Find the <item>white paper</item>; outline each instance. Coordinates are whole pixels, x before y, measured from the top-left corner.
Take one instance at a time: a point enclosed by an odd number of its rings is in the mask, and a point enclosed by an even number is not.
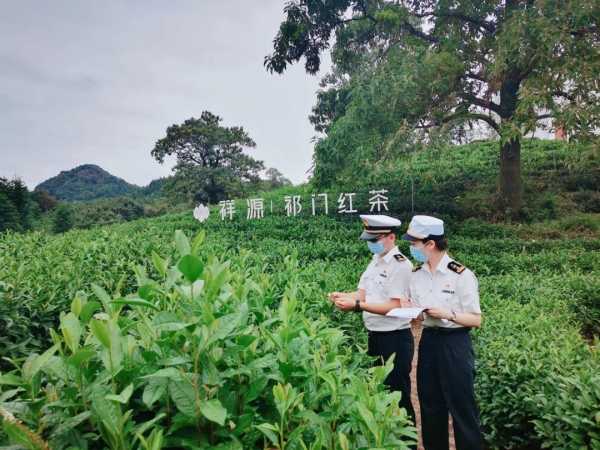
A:
[[[405,319],[414,319],[418,317],[424,310],[424,308],[404,307],[402,308],[395,308],[389,311],[386,315],[387,316]]]

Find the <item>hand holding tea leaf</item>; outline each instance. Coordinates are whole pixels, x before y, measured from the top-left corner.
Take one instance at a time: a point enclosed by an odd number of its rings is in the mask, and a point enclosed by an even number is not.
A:
[[[335,303],[339,300],[350,300],[354,301],[355,297],[353,293],[341,292],[331,292],[328,297],[331,301]]]

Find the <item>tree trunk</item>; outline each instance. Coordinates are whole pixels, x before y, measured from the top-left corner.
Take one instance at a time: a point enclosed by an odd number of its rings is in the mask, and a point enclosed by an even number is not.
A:
[[[209,204],[217,204],[220,199],[218,198],[218,194],[215,181],[214,176],[211,175],[209,178],[209,183],[206,190],[208,195],[209,200]]]
[[[520,155],[521,143],[519,138],[515,138],[501,144],[500,157],[500,178],[499,182],[500,188],[500,204],[505,213],[510,217],[515,218],[519,215],[522,205],[522,185]]]
[[[507,217],[516,218],[519,216],[522,204],[522,184],[520,156],[521,144],[519,135],[514,135],[507,140],[502,140],[500,151],[500,169],[499,180],[500,206]],[[500,112],[501,120],[509,122],[513,119],[517,107],[520,82],[519,76],[512,72],[502,83],[500,93]]]

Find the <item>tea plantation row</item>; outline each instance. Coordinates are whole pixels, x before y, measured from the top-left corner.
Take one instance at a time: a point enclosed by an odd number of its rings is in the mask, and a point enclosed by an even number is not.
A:
[[[357,219],[267,217],[258,221],[222,222],[216,217],[201,225],[186,213],[56,236],[7,234],[0,236],[0,411],[4,416],[0,443],[20,444],[30,448],[148,449],[153,448],[405,448],[416,435],[394,396],[380,389],[384,369],[372,370],[364,352],[366,340],[359,317],[334,311],[325,296],[330,290],[353,289],[370,255],[357,237],[361,227]],[[474,333],[477,355],[477,390],[486,437],[491,448],[600,448],[600,357],[595,339],[600,328],[599,282],[600,244],[596,228],[564,230],[565,221],[525,227],[492,225],[473,221],[450,224],[451,254],[479,274],[484,318],[483,328]],[[599,217],[587,214],[582,222],[596,224]],[[556,229],[565,239],[553,238]]]

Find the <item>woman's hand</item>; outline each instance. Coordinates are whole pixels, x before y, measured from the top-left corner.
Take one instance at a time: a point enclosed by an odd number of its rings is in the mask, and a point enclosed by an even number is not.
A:
[[[427,314],[431,317],[437,319],[443,319],[450,320],[453,316],[451,312],[447,310],[439,308],[429,308],[425,310],[426,315]]]
[[[409,298],[403,297],[401,297],[399,298],[400,302],[400,307],[411,308],[416,306]]]
[[[343,311],[350,311],[354,309],[356,302],[356,300],[348,298],[341,298],[335,301],[335,306],[339,309]]]
[[[353,293],[339,292],[331,292],[328,297],[330,301],[334,302],[334,303],[339,300],[350,300],[354,301],[355,297],[354,297]]]
[[[340,298],[341,298],[344,293],[342,292],[331,292],[328,296],[329,300],[333,302],[334,302]]]

